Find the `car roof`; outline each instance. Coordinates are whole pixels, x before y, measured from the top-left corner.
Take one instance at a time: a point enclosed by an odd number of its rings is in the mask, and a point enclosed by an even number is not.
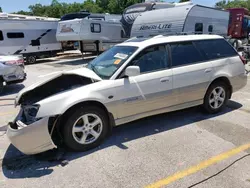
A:
[[[196,40],[200,40],[219,39],[223,39],[223,37],[218,35],[207,35],[204,34],[200,35],[181,35],[169,36],[165,36],[159,35],[154,37],[148,38],[144,38],[140,37],[128,39],[128,40],[122,43],[116,45],[119,46],[133,46],[141,48],[143,48],[151,45],[164,43],[177,42],[188,41],[192,40],[192,41]]]

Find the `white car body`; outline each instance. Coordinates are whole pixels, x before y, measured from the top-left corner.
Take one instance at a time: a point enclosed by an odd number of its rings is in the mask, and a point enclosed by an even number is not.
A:
[[[127,66],[131,61],[135,57],[143,50],[151,45],[168,44],[176,42],[207,40],[224,40],[223,37],[212,35],[188,35],[186,36],[172,36],[168,37],[160,36],[144,40],[136,39],[135,38],[115,46],[125,46],[138,47],[135,51],[116,71],[109,79],[103,80],[91,70],[85,67],[78,69],[59,73],[44,81],[42,81],[20,91],[16,99],[16,105],[22,105],[22,108],[15,121],[10,124],[7,133],[13,145],[26,154],[33,154],[52,149],[56,147],[51,138],[52,132],[48,131],[49,118],[62,115],[69,109],[74,106],[86,102],[94,102],[104,106],[107,111],[112,117],[114,125],[118,125],[133,121],[144,117],[199,105],[203,104],[205,94],[210,85],[217,79],[225,79],[230,83],[231,91],[229,98],[233,92],[237,91],[246,85],[247,79],[244,69],[244,65],[241,60],[238,54],[231,57],[224,58],[181,66],[167,68],[126,78],[119,78],[120,74],[124,73]],[[90,79],[92,83],[57,93],[39,100],[35,99],[35,103],[27,104],[29,100],[24,100],[23,96],[27,95],[32,98],[30,92],[63,75],[77,75]],[[32,123],[28,125],[21,121],[26,106],[39,106],[39,107]]]

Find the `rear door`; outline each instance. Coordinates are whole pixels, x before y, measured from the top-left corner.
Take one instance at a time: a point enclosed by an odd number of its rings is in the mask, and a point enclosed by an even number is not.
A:
[[[184,42],[172,43],[169,45],[171,50],[172,67],[173,73],[173,90],[177,97],[178,104],[186,103],[196,101],[203,99],[207,87],[210,82],[212,75],[213,70],[211,62],[207,61],[203,54],[196,48],[192,41],[188,42]]]
[[[194,42],[197,47],[198,48],[203,51],[206,57],[211,63],[213,67],[215,73],[211,76],[214,78],[221,76],[233,77],[233,76],[241,74],[244,66],[240,59],[239,55],[236,51],[226,40],[222,39],[216,39],[212,40],[208,40],[198,41]]]

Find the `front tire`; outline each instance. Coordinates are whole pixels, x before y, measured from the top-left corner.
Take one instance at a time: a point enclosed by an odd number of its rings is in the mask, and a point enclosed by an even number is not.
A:
[[[78,109],[72,113],[67,117],[69,117],[65,124],[63,128],[63,138],[65,145],[69,148],[74,151],[86,151],[94,148],[100,145],[104,140],[107,137],[109,129],[109,124],[108,117],[104,110],[100,108],[96,107],[92,106],[94,107],[82,107]]]
[[[229,98],[229,90],[227,86],[224,82],[216,82],[212,84],[208,89],[205,96],[203,106],[204,108],[207,112],[212,114],[220,112],[225,106]]]

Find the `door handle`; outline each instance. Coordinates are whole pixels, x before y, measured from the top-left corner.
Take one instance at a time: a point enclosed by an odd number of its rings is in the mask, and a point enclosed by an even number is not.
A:
[[[161,77],[160,82],[169,82],[171,80],[168,78],[162,78]]]
[[[207,69],[203,72],[208,73],[212,71],[212,69]]]

